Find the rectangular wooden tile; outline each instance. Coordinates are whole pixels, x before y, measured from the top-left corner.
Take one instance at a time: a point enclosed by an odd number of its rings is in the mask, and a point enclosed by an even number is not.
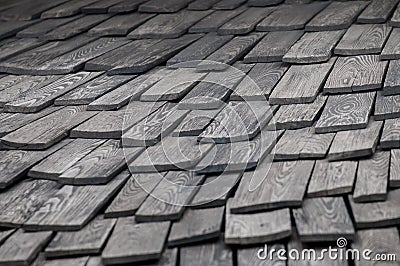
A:
[[[103,14],[108,13],[108,8],[122,1],[120,0],[99,0],[101,1],[96,1],[96,2],[83,7],[81,10],[82,13],[87,14]]]
[[[216,265],[233,266],[233,252],[231,248],[222,241],[218,241],[218,242],[192,246],[182,247],[180,250],[180,260],[182,265],[191,265],[195,266],[210,265]],[[209,256],[205,256],[202,254],[210,254]]]
[[[357,21],[359,23],[385,23],[388,19],[392,13],[399,1],[397,0],[390,0],[386,1],[372,0],[371,2],[363,12],[358,16]]]
[[[187,6],[189,2],[192,2],[189,0],[173,0],[166,2],[162,0],[150,0],[140,5],[138,10],[141,12],[145,12],[166,13],[174,13]]]
[[[197,33],[216,32],[219,28],[221,26],[233,18],[240,14],[246,10],[246,8],[244,8],[240,7],[232,10],[217,10],[206,16],[202,19],[189,28],[188,31],[190,33]]]
[[[397,7],[394,12],[389,22],[389,26],[390,25],[394,27],[399,27],[400,25],[400,9],[397,5]]]
[[[400,35],[400,29],[396,28],[393,28],[387,41],[382,51],[380,56],[382,60],[389,60],[400,59],[400,47],[399,43]]]
[[[63,0],[50,1],[40,0],[34,3],[28,2],[22,2],[22,3],[7,9],[0,13],[0,19],[10,21],[29,21],[34,19],[39,18],[42,12],[61,4],[67,1]]]
[[[56,19],[50,19],[44,20],[25,29],[17,33],[16,36],[20,38],[39,38],[39,37],[56,28],[72,21],[78,18],[78,16],[73,16],[75,17],[71,17]]]
[[[213,9],[220,10],[229,10],[234,9],[240,6],[241,5],[245,2],[247,2],[244,0],[222,0],[214,4]]]
[[[211,8],[216,3],[220,1],[221,0],[197,0],[190,2],[187,8],[187,9],[192,10],[207,10]]]
[[[209,124],[213,121],[215,117],[221,110],[192,110],[183,120],[172,133],[172,136],[177,137],[192,136],[196,136],[200,135]]]
[[[400,187],[400,174],[399,176],[400,170],[400,150],[398,149],[393,149],[389,152],[391,153],[390,162],[390,169],[389,174],[390,172],[389,182],[389,186],[392,188],[396,188]]]
[[[138,6],[143,3],[147,1],[148,0],[124,0],[120,2],[119,3],[112,6],[108,9],[108,13],[113,13],[111,14],[120,13],[128,13],[137,10]]]
[[[397,74],[400,69],[400,60],[393,60],[389,62],[389,66],[386,75],[382,92],[383,95],[387,96],[392,95],[396,95],[400,94],[400,79]]]
[[[384,96],[382,92],[378,90],[377,94],[374,113],[374,117],[376,120],[391,119],[400,117],[400,95]]]
[[[38,47],[44,44],[45,42],[35,38],[13,39],[9,38],[1,42],[1,47],[2,53],[0,56],[0,60],[5,60],[17,55]]]
[[[400,126],[399,119],[395,118],[397,119],[386,119],[384,125],[380,139],[380,147],[383,149],[400,148]]]
[[[72,0],[57,6],[46,11],[41,14],[41,18],[43,19],[52,18],[56,18],[67,17],[81,13],[81,8],[97,1],[98,0]]]

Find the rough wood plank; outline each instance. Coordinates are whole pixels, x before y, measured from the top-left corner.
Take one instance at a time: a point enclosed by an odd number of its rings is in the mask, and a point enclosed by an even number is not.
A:
[[[326,62],[331,58],[333,49],[340,39],[345,32],[340,30],[338,31],[327,31],[313,32],[305,33],[288,51],[283,57],[282,60],[285,62],[297,64],[304,64]]]
[[[182,265],[202,266],[205,265],[215,266],[219,265],[228,266],[233,266],[233,251],[229,246],[225,245],[223,241],[219,241],[215,243],[211,243],[200,245],[190,246],[184,247],[180,249],[180,260]],[[204,256],[205,253],[208,256]]]
[[[61,78],[54,82],[40,88],[37,88],[33,91],[29,90],[21,94],[14,100],[7,103],[4,107],[7,112],[19,112],[30,113],[39,111],[49,106],[54,103],[55,99],[79,86],[87,82],[100,75],[100,73],[80,72],[79,73],[68,75]],[[83,110],[83,108],[78,108],[79,110]]]
[[[33,122],[24,126],[13,132],[1,138],[1,143],[8,146],[16,148],[35,149],[45,149],[53,145],[66,137],[71,129],[88,119],[96,114],[96,112],[86,112],[83,107],[65,107]]]
[[[102,248],[105,244],[115,224],[116,219],[105,219],[101,216],[97,217],[79,231],[69,232],[58,232],[45,249],[45,255],[49,258],[56,258],[65,256],[99,254]]]
[[[1,61],[5,60],[17,55],[38,47],[39,46],[44,44],[46,42],[36,39],[36,38],[14,39],[10,39],[10,38],[5,40],[0,44],[1,46],[0,48],[2,51],[0,58]]]
[[[328,97],[319,94],[313,103],[284,105],[280,106],[278,110],[273,117],[267,127],[267,129],[273,130],[290,129],[298,129],[306,127],[312,127],[318,116],[320,115]]]
[[[171,68],[196,67],[200,60],[204,59],[225,44],[233,38],[233,36],[220,36],[214,33],[209,33],[195,42],[190,45],[175,56],[167,61],[167,66]]]
[[[1,201],[0,207],[1,211],[0,218],[0,225],[10,227],[21,227],[34,213],[38,209],[51,197],[59,190],[61,186],[55,182],[44,180],[26,180],[19,183],[7,190],[2,192],[0,195]]]
[[[241,13],[247,9],[241,7],[233,10],[218,10],[206,16],[202,19],[189,28],[187,32],[191,33],[216,32],[220,26],[221,26],[227,22]]]
[[[136,213],[136,220],[141,222],[173,220],[179,220],[182,216],[186,205],[189,204],[197,191],[199,185],[204,181],[204,176],[195,174],[192,172],[169,172],[165,177],[154,189],[151,197],[147,197]]]
[[[263,160],[258,166],[254,172],[245,172],[242,178],[234,197],[231,201],[231,205],[230,209],[232,213],[245,213],[257,211],[264,211],[272,209],[290,207],[296,207],[301,206],[306,190],[309,179],[314,165],[314,161],[300,161],[271,162],[267,160]],[[254,190],[250,191],[253,179],[262,180],[261,184]]]
[[[24,223],[25,230],[49,230],[74,231],[82,229],[116,193],[122,186],[129,176],[128,172],[123,172],[106,185],[78,186],[64,186],[55,193],[53,193],[51,197],[43,203],[39,209],[35,211],[28,221]]]
[[[218,29],[218,34],[224,35],[233,34],[247,34],[254,30],[258,22],[275,10],[272,8],[268,8],[250,7],[245,11],[227,22]]]
[[[124,0],[119,3],[112,6],[108,9],[108,12],[113,14],[118,13],[128,13],[136,10],[140,4],[148,0]]]
[[[42,19],[67,17],[81,13],[81,9],[85,6],[89,5],[99,0],[72,0],[57,6],[42,13],[41,16]]]
[[[387,189],[389,180],[389,171],[390,151],[381,151],[375,153],[371,158],[359,161],[359,164],[357,174],[357,179],[354,190],[353,194],[353,198],[354,202],[363,202],[382,201],[386,200]]]
[[[363,129],[345,131],[341,131],[337,133],[332,143],[331,147],[329,151],[328,158],[330,161],[346,159],[350,159],[360,157],[368,156],[373,154],[377,145],[379,136],[383,123],[379,121],[371,121],[367,128]]]
[[[55,100],[54,105],[83,105],[88,104],[92,102],[101,96],[126,83],[136,76],[118,75],[112,76],[102,75],[72,90],[60,97]]]
[[[16,36],[20,38],[38,38],[47,33],[53,30],[58,27],[70,22],[78,18],[79,17],[67,17],[69,18],[52,19],[44,20],[25,29],[17,33]]]
[[[135,222],[135,217],[128,217],[124,218],[119,218],[108,242],[101,255],[102,261],[105,265],[126,263],[133,263],[141,261],[160,259],[168,233],[170,226],[170,222],[138,223]]]
[[[52,236],[52,232],[25,232],[21,229],[14,233],[11,237],[6,240],[4,244],[0,248],[0,265],[30,265],[43,247],[48,243]]]
[[[200,135],[209,124],[213,121],[220,110],[195,110],[191,111],[177,127],[172,133],[172,136],[175,137],[196,136]]]
[[[321,2],[315,2],[310,4],[282,5],[278,6],[274,12],[268,16],[257,25],[256,29],[259,31],[287,31],[299,29],[304,29],[306,23],[318,13],[327,6],[327,3]]]
[[[399,176],[400,170],[400,150],[398,149],[393,149],[389,152],[391,152],[390,165],[390,169],[389,186],[392,188],[396,188],[400,187],[400,174]]]
[[[159,0],[149,0],[139,6],[138,11],[141,12],[165,13],[174,13],[182,9],[188,5],[191,1],[192,0],[172,0],[165,2],[167,1]]]
[[[155,16],[154,14],[133,13],[130,14],[115,16],[90,29],[88,32],[89,35],[94,36],[124,36],[126,35],[137,27]]]
[[[338,30],[348,28],[368,4],[370,2],[362,1],[347,1],[345,2],[333,2],[328,5],[325,9],[318,14],[306,25],[305,29],[308,31]]]
[[[370,113],[371,115],[376,93],[374,92],[369,92],[365,93],[335,95],[329,96],[327,103],[318,121],[315,126],[315,132],[320,133],[335,132],[339,131],[366,128],[368,124]]]
[[[24,29],[32,25],[38,21],[3,21],[1,22],[0,23],[0,40],[5,39],[14,35],[19,31]],[[1,17],[1,13],[0,15]]]
[[[127,182],[105,211],[105,217],[109,218],[118,217],[130,216],[134,215],[144,201],[153,190],[164,177],[165,173],[147,173],[143,174],[135,174],[130,177]]]
[[[303,35],[303,31],[286,31],[282,32],[280,31],[278,32],[271,32],[266,35],[244,58],[244,63],[263,62],[277,62],[282,61],[282,58],[287,52],[294,43]]]
[[[390,20],[389,22],[389,26],[390,25],[394,27],[399,27],[400,25],[400,9],[398,5],[396,9],[393,14],[393,15]]]
[[[108,9],[112,6],[122,1],[123,0],[99,0],[101,1],[97,1],[89,5],[85,6],[81,9],[81,12],[85,14],[103,14],[108,13]]]
[[[220,1],[221,0],[197,0],[190,2],[187,8],[187,9],[192,10],[207,10],[211,8],[216,3]]]
[[[400,80],[398,76],[398,72],[400,71],[400,60],[393,60],[389,62],[389,66],[387,71],[386,74],[385,80],[382,92],[384,96],[395,95],[400,94]]]
[[[347,31],[341,40],[335,48],[334,53],[340,55],[351,55],[372,54],[376,54],[381,52],[386,41],[390,33],[391,28],[385,24],[379,24],[359,25],[353,24]]]
[[[229,10],[234,9],[238,7],[247,1],[245,0],[222,0],[213,5],[213,9],[220,10]]]
[[[289,104],[310,103],[315,100],[327,77],[330,70],[335,62],[336,58],[332,58],[329,62],[321,64],[301,65],[292,65],[274,89],[271,94],[269,99],[269,103],[274,105],[277,104]]]
[[[399,43],[400,33],[400,29],[397,28],[393,28],[389,37],[382,51],[380,56],[382,60],[389,60],[400,59],[400,47]]]
[[[0,13],[0,19],[10,21],[16,20],[17,21],[29,21],[40,17],[41,13],[47,10],[66,2],[66,0],[60,0],[52,1],[40,0],[33,3],[28,1],[24,1],[17,5],[5,10]]]
[[[307,197],[318,197],[331,196],[350,193],[352,192],[356,176],[357,166],[358,166],[357,161],[345,161],[329,162],[326,160],[318,160],[315,164],[314,170],[309,183],[307,191]]]
[[[374,117],[376,120],[391,119],[400,117],[400,95],[386,96],[384,96],[382,92],[378,91],[376,99],[374,114]]]
[[[226,65],[231,65],[250,51],[254,46],[264,35],[260,33],[254,33],[244,36],[238,36],[234,38],[226,44],[206,58],[204,62],[200,63],[197,67],[198,71],[223,70],[227,69],[229,67]]]
[[[269,122],[273,115],[273,109],[266,102],[260,101],[253,101],[251,102],[231,102],[223,109],[198,137],[199,141],[215,143],[226,143],[250,140],[257,136],[263,127]]]
[[[386,119],[385,122],[384,126],[380,140],[380,147],[383,149],[400,148],[400,126],[399,119]]]
[[[357,203],[353,201],[351,196],[349,196],[349,201],[352,210],[357,230],[358,229],[372,228],[379,227],[398,226],[400,223],[400,207],[398,203],[400,199],[400,189],[392,190],[388,192],[386,201],[381,202],[361,203]]]
[[[126,166],[126,164],[135,159],[144,150],[141,148],[135,148],[123,149],[120,145],[120,140],[109,140],[95,149],[60,175],[58,181],[65,184],[83,185],[100,184],[106,184],[121,172]]]
[[[382,87],[383,80],[385,71],[387,66],[387,62],[380,61],[379,55],[360,55],[362,56],[340,57],[338,58],[324,86],[324,92],[329,93],[340,93],[356,91],[361,91],[379,89]]]
[[[359,23],[385,23],[393,12],[397,5],[399,1],[400,0],[389,0],[385,1],[373,0],[371,2],[365,10],[358,16],[357,21]]]
[[[198,21],[211,13],[211,11],[195,11],[183,10],[173,14],[160,14],[146,22],[131,32],[128,36],[128,38],[136,39],[155,38],[176,38],[186,33],[189,27],[193,25]]]
[[[287,70],[288,66],[282,63],[256,63],[244,79],[239,83],[230,97],[231,100],[259,101],[263,99],[267,99],[270,95],[273,89],[282,77]]]
[[[281,137],[276,145],[275,149],[275,153],[274,160],[292,160],[312,158],[324,158],[328,151],[333,139],[336,135],[334,133],[318,134],[315,133],[313,127],[309,128],[305,128],[294,130],[286,130],[282,137]]]
[[[45,159],[40,161],[41,162],[30,169],[28,175],[31,177],[42,178],[48,179],[57,180],[60,175],[84,157],[91,152],[97,147],[105,142],[104,140],[94,139],[87,140],[85,139],[76,139],[63,147]]]
[[[218,208],[187,210],[180,221],[173,223],[168,239],[168,246],[180,246],[194,244],[202,241],[211,240],[219,237],[224,213],[224,207],[218,207]]]
[[[264,212],[252,214],[236,214],[230,213],[230,201],[228,201],[226,214],[225,233],[225,243],[230,244],[238,244],[243,245],[263,243],[282,239],[291,235],[292,228],[291,227],[290,212],[288,208],[268,212]]]
[[[339,197],[326,197],[322,198],[305,199],[301,208],[293,209],[293,214],[299,236],[302,242],[334,241],[341,237],[351,240],[354,239],[355,232],[352,221],[348,212],[343,198]]]
[[[89,257],[87,256],[83,257],[71,258],[60,259],[46,260],[40,261],[42,253],[40,253],[35,263],[37,262],[39,264],[34,266],[38,266],[40,265],[47,266],[58,266],[69,265],[82,266],[86,266],[89,259]]]

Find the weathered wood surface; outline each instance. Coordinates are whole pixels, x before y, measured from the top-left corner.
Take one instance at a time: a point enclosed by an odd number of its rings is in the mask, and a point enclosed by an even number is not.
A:
[[[191,1],[189,0],[172,0],[167,2],[162,0],[149,0],[139,6],[138,11],[142,12],[146,12],[167,13],[174,13],[187,6]]]
[[[34,3],[28,1],[20,3],[12,7],[5,10],[0,13],[0,19],[2,20],[11,21],[15,20],[16,21],[30,21],[39,18],[42,12],[61,4],[65,3],[67,0],[61,0],[51,1],[41,0]],[[19,22],[15,23],[18,24]]]
[[[250,0],[247,2],[248,6],[272,6],[280,4],[284,0]]]
[[[350,240],[354,239],[355,230],[352,221],[348,212],[343,198],[339,197],[326,197],[322,198],[305,199],[301,208],[295,209],[293,210],[293,214],[299,236],[302,242],[332,241],[336,241],[340,237]]]
[[[394,12],[392,17],[391,18],[389,22],[389,26],[390,25],[394,27],[399,27],[400,25],[400,8],[397,7]]]
[[[98,0],[73,0],[57,6],[42,13],[41,16],[42,19],[53,18],[67,17],[78,14],[81,12],[81,8],[97,1]]]
[[[45,42],[36,38],[27,38],[23,39],[7,39],[0,43],[2,52],[0,56],[0,60],[5,60],[9,58],[25,52],[29,50],[33,49],[44,44]]]
[[[400,117],[400,95],[384,96],[382,92],[378,91],[376,99],[374,114],[374,117],[376,120],[391,119]]]
[[[190,33],[216,32],[220,26],[221,26],[227,22],[231,19],[242,13],[245,9],[246,8],[236,8],[238,9],[230,10],[218,10],[206,16],[202,19],[189,28],[188,31]]]
[[[360,55],[362,56],[340,57],[338,58],[324,86],[324,92],[331,93],[346,93],[354,91],[360,91],[380,89],[382,86],[384,74],[387,66],[387,62],[380,61],[379,55]]]
[[[400,187],[400,174],[399,176],[400,170],[400,150],[398,149],[393,149],[389,152],[391,152],[390,163],[390,167],[389,174],[390,172],[389,182],[389,186],[392,188],[396,188]]]
[[[38,38],[43,35],[53,30],[58,27],[70,22],[80,17],[74,16],[76,17],[72,17],[57,19],[52,19],[44,20],[25,29],[20,31],[16,34],[17,37],[22,38]]]
[[[66,137],[71,129],[88,119],[96,114],[96,112],[88,112],[82,107],[65,107],[22,127],[15,131],[1,138],[2,144],[15,148],[36,149],[45,149],[55,144]]]
[[[386,119],[385,122],[380,139],[380,147],[383,149],[400,148],[400,126],[399,119],[397,118],[395,119]]]
[[[269,99],[269,103],[274,105],[277,104],[288,104],[309,103],[315,100],[325,81],[336,59],[337,58],[332,58],[329,62],[321,64],[301,65],[292,65],[276,86],[272,92]]]
[[[148,0],[122,0],[124,1],[120,1],[119,3],[112,6],[108,9],[108,13],[116,14],[117,13],[128,13],[137,10],[138,6],[143,3],[147,1]]]
[[[315,132],[320,133],[335,132],[339,131],[366,128],[368,124],[370,114],[371,114],[376,94],[375,92],[368,92],[366,93],[331,95],[328,99],[325,107],[318,121],[315,126]]]
[[[108,9],[115,4],[116,4],[122,1],[120,0],[102,0],[98,1],[95,1],[97,2],[88,5],[82,8],[81,11],[82,12],[86,14],[103,14],[108,13]]]
[[[219,241],[215,243],[210,243],[199,245],[183,247],[180,251],[180,260],[182,265],[186,265],[201,266],[206,265],[215,266],[219,265],[228,266],[233,266],[233,252],[231,248],[222,241]],[[203,254],[207,254],[206,256]]]
[[[299,206],[301,206],[307,187],[308,182],[314,165],[314,161],[300,161],[271,162],[267,160],[263,160],[258,166],[254,172],[245,172],[233,199],[231,200],[230,211],[234,213],[244,213],[258,211],[264,211],[272,209]],[[252,179],[262,180],[261,184],[254,190],[250,191]]]
[[[105,265],[126,263],[131,263],[155,259],[156,260],[160,258],[163,250],[170,226],[170,222],[135,223],[135,217],[127,217],[125,218],[119,218],[111,235],[101,255],[102,261]]]
[[[214,4],[213,8],[217,10],[229,10],[234,9],[238,7],[247,1],[245,0],[222,0]]]
[[[200,135],[209,124],[213,121],[216,116],[221,110],[192,110],[183,120],[172,133],[172,136],[175,137],[196,136]]]
[[[363,12],[358,16],[357,21],[359,23],[385,23],[388,19],[392,13],[399,1],[397,0],[389,0],[385,1],[373,0],[371,2]]]
[[[361,157],[368,156],[373,154],[377,145],[379,136],[382,126],[382,122],[376,121],[377,122],[371,121],[367,128],[363,129],[345,131],[341,131],[337,133],[333,141],[328,155],[328,159],[332,161],[336,160],[349,159]]]
[[[340,30],[338,31],[331,31],[309,32],[305,33],[288,51],[283,57],[282,60],[285,62],[297,64],[304,64],[326,62],[331,58],[333,49],[340,39],[345,32]]]
[[[356,173],[358,164],[357,161],[345,161],[329,162],[326,160],[317,160],[308,186],[307,193],[307,197],[321,197],[338,195],[350,193],[352,192],[354,183],[356,178]]]
[[[350,55],[373,54],[377,54],[381,52],[386,41],[389,36],[391,29],[391,27],[384,24],[378,24],[358,25],[354,24],[349,28],[335,48],[334,52],[338,55]]]
[[[396,95],[400,94],[400,79],[397,74],[400,70],[400,60],[391,60],[389,64],[388,70],[387,70],[383,88],[382,93],[386,96],[392,95]]]
[[[389,60],[400,59],[400,47],[399,43],[400,35],[400,29],[396,28],[393,28],[389,37],[382,51],[380,56],[382,60]]]
[[[361,160],[359,162],[357,174],[357,180],[354,187],[353,198],[354,202],[365,202],[382,201],[386,200],[387,190],[389,179],[389,171],[390,151],[381,151],[375,153],[372,158]]]
[[[188,5],[187,9],[192,10],[207,10],[211,8],[212,8],[213,5],[220,1],[221,0],[195,0],[188,4]]]
[[[70,258],[60,259],[55,259],[51,260],[51,259],[46,260],[43,253],[40,253],[35,261],[33,265],[36,266],[42,265],[45,266],[61,266],[66,265],[85,266],[90,265],[89,262],[89,258],[91,258],[87,256],[83,257]]]
[[[271,258],[264,254],[260,254],[261,258],[264,258],[261,256],[266,256],[265,260],[260,259],[257,254],[261,248],[255,247],[241,247],[237,249],[237,266],[259,266],[263,265],[268,266],[285,266],[287,262],[279,259],[277,253],[271,254]],[[275,250],[286,250],[284,245],[280,244],[273,244],[268,247]],[[262,0],[255,0],[258,2],[266,2],[268,1]],[[267,2],[271,2],[270,0]]]
[[[115,194],[122,186],[129,176],[128,172],[123,172],[106,185],[78,186],[64,186],[49,197],[31,216],[28,221],[24,223],[24,227],[28,230],[46,230],[75,231],[83,228],[99,211]]]

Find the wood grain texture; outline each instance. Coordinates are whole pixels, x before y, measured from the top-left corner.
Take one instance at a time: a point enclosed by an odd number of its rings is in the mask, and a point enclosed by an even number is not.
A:
[[[398,149],[393,149],[389,152],[391,153],[390,162],[390,168],[389,187],[393,188],[397,188],[400,187],[400,174],[399,176],[400,170],[400,150]]]
[[[247,1],[244,0],[222,0],[213,5],[213,9],[220,10],[229,10],[234,9],[238,7]]]
[[[331,31],[309,32],[305,33],[288,51],[283,57],[282,60],[285,62],[299,64],[304,64],[326,62],[331,58],[333,49],[340,39],[344,33],[344,31],[341,30],[337,31]]]
[[[175,137],[196,136],[200,135],[209,124],[214,120],[216,115],[221,111],[217,109],[215,110],[192,110],[177,127],[172,133],[172,136]]]
[[[22,38],[39,38],[39,37],[56,28],[72,21],[78,18],[79,17],[76,16],[72,17],[56,19],[52,19],[44,20],[25,29],[20,31],[16,34],[17,37]]]
[[[336,59],[332,58],[329,62],[321,64],[301,65],[292,65],[276,86],[272,92],[269,99],[269,103],[274,105],[277,104],[289,104],[310,103],[315,100],[325,81]]]
[[[384,96],[382,92],[378,91],[376,99],[374,114],[374,117],[376,120],[391,119],[400,117],[400,95]]]
[[[308,31],[338,30],[348,28],[367,5],[369,2],[361,1],[347,1],[345,2],[333,2],[330,4],[322,11],[318,14],[306,25],[305,29]]]
[[[211,13],[210,11],[197,11],[183,10],[173,14],[160,14],[146,22],[128,34],[128,38],[136,39],[155,38],[176,38],[186,33],[189,27],[193,25],[198,21]]]
[[[275,11],[259,23],[256,28],[259,31],[287,31],[299,29],[304,29],[306,23],[318,13],[327,6],[327,3],[321,2],[316,2],[309,4],[281,5],[277,7]]]
[[[400,9],[397,5],[397,7],[394,12],[392,17],[391,18],[389,22],[389,26],[390,25],[394,27],[399,27],[400,25]]]
[[[245,8],[240,7],[232,10],[218,10],[206,16],[202,19],[189,28],[188,31],[190,33],[196,33],[215,32],[224,24],[230,20],[243,12],[244,12]],[[200,2],[204,2],[206,1],[202,1]]]
[[[161,182],[156,186],[152,192],[152,197],[147,197],[136,213],[135,219],[140,222],[158,221],[175,220],[179,220],[182,216],[186,205],[190,203],[204,179],[204,175],[197,175],[192,172],[184,171],[178,172],[169,172]]]
[[[133,174],[128,180],[124,186],[108,207],[105,212],[105,217],[108,218],[129,216],[134,215],[141,205],[146,199],[148,196],[163,178],[166,173],[144,173],[142,174]]]
[[[189,0],[173,0],[166,2],[162,0],[149,0],[139,6],[138,11],[141,12],[145,12],[166,13],[174,13],[182,9],[188,5],[191,1]]]
[[[13,132],[1,138],[1,142],[6,145],[16,148],[35,149],[45,149],[55,144],[67,136],[69,131],[73,128],[96,114],[96,112],[85,112],[83,107],[64,107],[64,108],[54,112],[25,126],[24,126]]]
[[[372,155],[374,153],[382,126],[383,123],[378,121],[369,123],[368,128],[362,129],[345,131],[341,131],[337,133],[332,143],[331,147],[329,151],[328,158],[331,161],[338,160],[355,158]]]
[[[101,1],[96,1],[96,2],[83,7],[81,10],[82,13],[87,14],[103,14],[108,13],[108,9],[112,6],[122,1],[120,0],[99,0]]]
[[[187,265],[200,266],[204,265],[215,266],[221,265],[222,266],[233,266],[233,250],[227,245],[225,245],[223,241],[219,241],[215,243],[209,243],[200,245],[190,246],[184,247],[180,249],[180,260],[182,265]]]
[[[397,74],[400,69],[400,60],[391,60],[389,64],[388,70],[387,70],[383,88],[382,92],[384,96],[394,95],[398,95],[400,92],[400,80]]]
[[[97,1],[98,0],[73,0],[57,6],[42,13],[41,16],[42,19],[51,18],[55,18],[68,17],[70,16],[79,14],[81,12],[81,8]]]
[[[285,266],[286,264],[284,260],[280,260],[278,257],[277,253],[271,254],[272,258],[268,257],[264,260],[260,259],[257,255],[260,249],[259,248],[251,247],[241,247],[237,249],[237,265],[240,266],[263,266],[261,265],[270,266]],[[284,245],[280,244],[273,244],[271,245],[270,246],[271,250],[273,249],[277,251],[280,250],[286,250]],[[263,0],[255,0],[258,2],[267,2],[267,1]],[[265,254],[261,254],[262,257]],[[269,2],[273,2],[269,0],[268,1]]]
[[[303,31],[292,30],[294,31],[274,32],[270,32],[264,37],[261,40],[244,58],[244,63],[267,62],[277,62],[282,61],[282,58],[287,52],[294,43],[303,35]]]
[[[386,201],[380,202],[361,203],[357,203],[353,201],[351,196],[349,196],[349,200],[352,211],[354,216],[355,224],[357,229],[373,228],[380,227],[397,226],[400,221],[400,207],[398,203],[400,196],[400,190],[398,189],[396,190],[392,190],[388,192]]]
[[[39,18],[41,13],[46,10],[56,6],[64,3],[67,0],[58,0],[49,2],[44,0],[40,0],[35,3],[27,2],[23,2],[5,10],[0,13],[0,19],[8,21],[30,21]]]
[[[236,214],[230,213],[230,201],[228,201],[225,219],[225,243],[230,244],[239,244],[241,245],[256,244],[274,241],[282,239],[291,235],[291,229],[290,213],[289,209],[282,209],[268,212],[264,212],[252,214]]]
[[[378,24],[358,25],[354,24],[346,32],[343,37],[335,48],[334,52],[338,55],[351,55],[372,54],[376,54],[381,52],[386,41],[390,34],[391,28],[385,24]]]
[[[201,209],[191,210],[187,210],[180,221],[173,223],[168,239],[168,246],[183,246],[197,243],[202,241],[216,239],[219,237],[224,213],[224,207],[219,207],[217,208]]]
[[[372,0],[371,2],[363,12],[358,16],[357,21],[359,23],[385,23],[393,12],[397,5],[399,1],[397,0],[390,0],[386,1]]]
[[[332,241],[336,241],[338,238],[343,237],[349,240],[354,239],[355,232],[352,221],[348,212],[343,198],[339,197],[322,197],[324,198],[305,199],[301,208],[293,209],[293,214],[299,236],[302,242]]]
[[[382,149],[400,148],[400,128],[399,119],[386,119],[385,122],[380,139],[380,145]]]
[[[245,213],[257,211],[264,211],[278,208],[293,207],[301,206],[306,190],[309,179],[314,165],[314,161],[300,161],[270,162],[264,159],[253,172],[245,172],[242,178],[234,197],[231,201],[230,210],[233,213]],[[263,180],[258,188],[250,192],[250,187],[252,179]]]
[[[324,92],[331,93],[344,93],[355,91],[361,91],[379,89],[382,87],[384,74],[387,66],[387,62],[380,61],[379,56],[377,55],[360,55],[362,56],[340,57],[338,58],[328,78],[324,87]]]
[[[58,181],[65,184],[83,185],[100,184],[106,184],[121,172],[126,166],[126,164],[135,159],[144,150],[141,148],[135,148],[123,149],[120,145],[120,140],[109,140],[95,149],[83,158],[74,164],[59,176]]]
[[[79,86],[87,82],[100,75],[100,73],[80,72],[79,73],[68,75],[61,78],[45,86],[37,88],[33,91],[29,90],[19,95],[13,100],[7,103],[4,107],[6,111],[11,112],[17,112],[30,113],[40,111],[54,103],[55,99]],[[77,110],[83,110],[83,108],[77,106]]]
[[[137,10],[138,6],[144,2],[148,1],[146,0],[124,0],[120,2],[119,3],[112,6],[108,9],[108,13],[113,13],[111,14],[120,13],[128,13]]]
[[[106,185],[88,186],[64,186],[55,193],[38,208],[24,225],[26,230],[47,230],[74,231],[82,229],[117,192],[125,182],[129,176],[128,172],[123,172]]]
[[[59,176],[68,169],[91,152],[97,147],[105,142],[104,140],[94,139],[76,139],[49,156],[33,167],[28,171],[28,176],[32,177],[49,179],[57,181],[58,177]]]
[[[378,151],[369,159],[360,160],[357,173],[357,179],[354,190],[353,195],[353,202],[365,202],[382,201],[386,200],[387,189],[389,180],[389,171],[390,151]]]
[[[102,253],[102,261],[105,265],[127,263],[132,263],[149,260],[155,260],[160,259],[168,233],[170,226],[170,222],[135,223],[135,217],[127,217],[125,218],[119,218],[109,240]],[[158,232],[155,235],[154,232]]]
[[[35,48],[39,46],[44,44],[46,42],[34,38],[18,39],[14,39],[8,38],[0,43],[2,51],[0,58],[2,61],[9,58],[17,55],[24,52]]]
[[[394,27],[382,51],[380,56],[382,60],[389,60],[400,59],[400,47],[399,43],[400,37],[400,29]]]
[[[59,259],[47,260],[43,259],[43,261],[40,260],[41,258],[42,253],[40,253],[35,263],[38,263],[38,265],[51,266],[56,266],[71,265],[82,266],[86,266],[88,261],[89,261],[89,257],[87,256],[83,257],[71,258]]]
[[[307,197],[321,197],[339,195],[353,192],[353,187],[356,177],[356,173],[358,164],[357,161],[344,161],[330,162],[326,160],[317,160],[308,186],[307,193]]]
[[[366,128],[368,124],[370,114],[371,114],[376,94],[375,92],[369,92],[365,93],[335,95],[329,96],[325,107],[320,117],[315,126],[315,132],[320,133],[335,132],[339,131]]]
[[[45,249],[45,255],[49,258],[56,258],[65,256],[84,255],[96,254],[100,253],[102,248],[105,244],[116,222],[116,219],[105,219],[99,216],[94,219],[79,231],[67,232],[58,232]]]
[[[207,10],[211,8],[216,3],[220,1],[221,0],[197,0],[190,2],[187,8],[187,9],[192,10]]]
[[[52,232],[25,232],[21,229],[14,233],[11,237],[6,240],[4,244],[0,248],[0,265],[30,265],[40,251],[48,242],[52,236]]]
[[[304,128],[295,130],[286,130],[282,137],[281,137],[276,145],[274,152],[275,152],[274,160],[293,160],[315,158],[324,158],[328,152],[330,146],[335,136],[335,133],[317,134],[315,133],[313,128],[312,127],[308,128]]]

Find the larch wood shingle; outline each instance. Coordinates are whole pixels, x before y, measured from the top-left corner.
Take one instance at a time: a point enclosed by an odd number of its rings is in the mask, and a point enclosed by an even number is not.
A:
[[[399,1],[400,0],[388,0],[386,1],[372,0],[370,4],[365,9],[358,17],[357,20],[358,23],[385,23],[388,19],[392,13]]]

